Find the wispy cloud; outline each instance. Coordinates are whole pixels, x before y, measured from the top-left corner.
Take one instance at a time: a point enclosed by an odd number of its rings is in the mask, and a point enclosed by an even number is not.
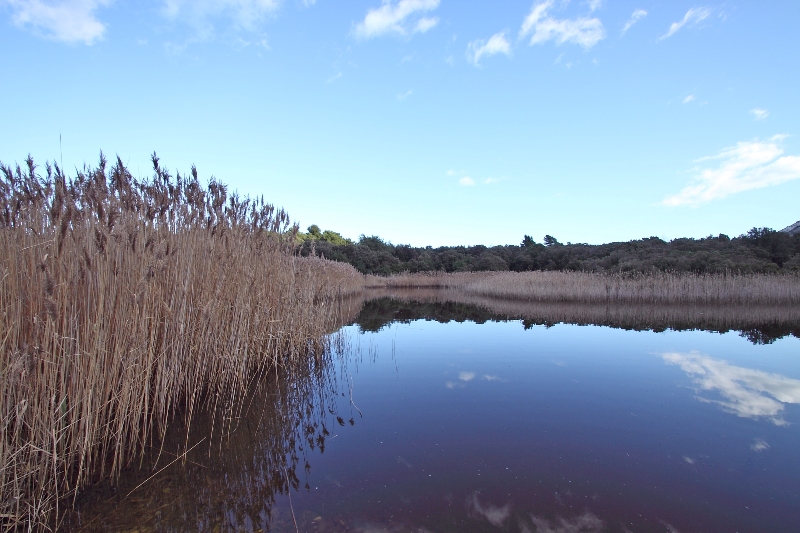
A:
[[[665,362],[678,366],[692,378],[696,386],[702,391],[718,393],[722,399],[716,400],[698,396],[699,400],[720,405],[725,410],[741,417],[752,418],[767,418],[778,426],[788,424],[781,416],[786,404],[800,404],[800,380],[793,379],[780,375],[731,365],[725,361],[712,358],[698,353],[691,353],[666,353],[660,354]]]
[[[404,100],[413,94],[413,90],[408,90],[407,92],[401,93],[397,95],[397,99],[400,101]]]
[[[601,7],[602,7],[603,1],[604,0],[587,0],[586,4],[592,12],[595,11]]]
[[[209,34],[219,18],[223,17],[231,19],[237,27],[250,31],[255,30],[264,19],[275,12],[280,6],[282,0],[164,0],[163,12],[167,18],[197,27],[203,34]]]
[[[640,20],[647,16],[647,11],[642,9],[638,9],[633,12],[631,16],[625,24],[622,30],[621,34],[623,35],[634,25]]]
[[[755,108],[749,111],[754,116],[755,120],[763,120],[769,116],[769,112],[765,109],[759,108]]]
[[[459,373],[459,379],[466,382],[470,381],[475,378],[476,374],[472,372],[463,371]]]
[[[720,161],[719,165],[713,168],[697,168],[693,181],[677,194],[665,198],[662,203],[669,206],[690,205],[699,205],[743,191],[777,185],[800,178],[800,156],[783,156],[784,151],[780,143],[786,136],[777,135],[765,142],[759,141],[740,142],[735,146],[724,149],[718,155],[699,159],[698,163],[709,161]]]
[[[381,7],[368,10],[364,20],[355,26],[354,33],[357,37],[370,38],[392,33],[403,35],[415,33],[424,33],[436,26],[439,20],[435,17],[417,16],[437,8],[441,0],[399,0],[396,4],[388,0],[384,0]]]
[[[670,37],[686,26],[695,26],[707,18],[711,15],[711,9],[704,7],[698,7],[689,9],[682,20],[672,23],[666,34],[665,34],[659,39],[662,40]]]
[[[687,104],[695,100],[695,95],[691,94],[690,94],[686,96],[682,101],[683,104]]]
[[[58,41],[73,43],[81,42],[87,45],[91,45],[104,37],[106,30],[106,25],[97,18],[96,13],[99,8],[109,5],[111,0],[0,0],[0,5],[5,4],[11,8],[12,14],[12,20],[15,25],[22,28],[29,28],[46,38]]]
[[[498,178],[494,178],[491,177],[484,179],[483,183],[489,185],[487,184],[491,184],[499,182],[501,180]]]
[[[504,382],[506,381],[498,376],[491,375],[485,374],[481,377],[487,381],[492,382],[498,381],[496,382]]]
[[[557,19],[549,15],[548,11],[554,6],[554,0],[545,0],[534,4],[530,13],[524,20],[519,34],[519,38],[530,36],[530,45],[543,43],[552,40],[558,44],[569,43],[575,43],[587,49],[592,47],[605,37],[605,30],[599,18],[581,17],[570,19]]]
[[[770,446],[765,440],[761,439],[756,439],[754,443],[750,446],[753,451],[760,452],[764,451],[770,448]]]
[[[480,59],[485,56],[487,57],[501,53],[507,55],[511,55],[511,46],[509,42],[506,38],[506,31],[502,31],[491,36],[488,40],[480,39],[470,42],[467,47],[467,59],[476,66],[479,66]]]
[[[471,186],[475,185],[475,180],[468,176],[463,177],[459,179],[459,184],[462,186]]]

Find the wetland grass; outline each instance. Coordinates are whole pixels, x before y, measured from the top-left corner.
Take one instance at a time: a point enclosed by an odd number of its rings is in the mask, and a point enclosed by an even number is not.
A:
[[[0,530],[55,529],[64,507],[79,489],[100,480],[115,478],[149,446],[158,446],[170,421],[178,412],[187,426],[200,410],[222,413],[220,425],[236,418],[251,385],[269,374],[291,375],[293,364],[303,366],[326,351],[326,335],[336,329],[339,297],[359,291],[364,279],[349,265],[293,255],[296,230],[285,212],[258,200],[229,195],[225,186],[213,180],[203,188],[193,167],[190,176],[171,176],[153,155],[153,179],[138,182],[118,159],[112,167],[102,157],[97,168],[86,168],[70,179],[56,165],[39,172],[30,157],[23,168],[0,167],[0,463]]]
[[[456,289],[465,294],[511,300],[582,303],[595,304],[601,303],[671,305],[732,305],[791,306],[800,304],[800,276],[796,274],[736,274],[640,273],[607,274],[565,271],[535,271],[531,272],[484,272],[404,274],[387,277],[368,276],[365,285],[369,288],[431,288]]]

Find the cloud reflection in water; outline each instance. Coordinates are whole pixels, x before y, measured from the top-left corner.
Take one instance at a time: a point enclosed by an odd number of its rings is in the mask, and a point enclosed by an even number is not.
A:
[[[666,363],[678,366],[692,378],[700,390],[717,392],[723,397],[720,401],[698,396],[698,400],[717,404],[727,411],[746,418],[767,418],[775,424],[780,426],[789,424],[781,417],[786,404],[800,404],[800,380],[793,379],[780,375],[731,365],[725,361],[709,357],[696,352],[686,353],[671,352],[660,354]]]
[[[571,519],[559,518],[552,522],[542,518],[531,515],[530,519],[535,529],[531,529],[528,524],[522,521],[520,523],[520,529],[522,533],[563,533],[599,533],[604,531],[604,524],[602,520],[588,511]]]
[[[471,517],[479,519],[484,519],[494,526],[500,528],[510,515],[511,511],[510,503],[501,507],[497,507],[489,503],[482,504],[478,498],[478,492],[472,494],[472,498],[468,500],[467,505],[468,510]]]

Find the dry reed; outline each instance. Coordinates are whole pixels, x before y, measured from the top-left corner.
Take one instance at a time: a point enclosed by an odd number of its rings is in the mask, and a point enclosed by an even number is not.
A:
[[[324,351],[324,336],[335,326],[337,297],[360,290],[363,279],[348,265],[292,255],[296,231],[285,212],[260,201],[228,194],[224,185],[212,180],[206,189],[200,185],[194,167],[190,176],[169,176],[153,154],[154,178],[140,182],[133,178],[119,159],[110,169],[102,157],[98,168],[86,168],[71,180],[56,165],[40,175],[30,157],[25,168],[0,166],[0,424],[0,526],[3,530],[56,528],[60,502],[90,482],[116,476],[147,446],[158,443],[171,417],[179,411],[188,423],[196,411],[203,408],[228,414],[223,419],[233,419],[250,384],[266,373]]]
[[[468,294],[505,299],[549,302],[716,305],[795,305],[800,303],[800,276],[793,274],[779,275],[757,274],[701,274],[679,273],[614,274],[549,271],[528,272],[492,272],[404,274],[385,278],[368,276],[366,286],[372,288],[442,288],[457,289]]]

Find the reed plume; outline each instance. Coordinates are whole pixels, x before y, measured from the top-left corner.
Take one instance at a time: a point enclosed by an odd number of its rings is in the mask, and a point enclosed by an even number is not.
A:
[[[214,179],[203,187],[193,166],[190,175],[170,175],[153,153],[153,178],[137,181],[118,158],[112,166],[102,155],[97,167],[85,167],[71,179],[56,165],[47,164],[42,174],[29,156],[23,167],[0,165],[0,468],[0,525],[4,530],[56,528],[60,505],[89,482],[116,476],[148,446],[162,438],[169,421],[179,411],[188,425],[196,411],[203,409],[235,415],[249,386],[274,368],[290,369],[294,361],[317,356],[325,349],[325,336],[335,326],[337,297],[359,291],[363,279],[351,266],[293,254],[297,229],[284,211],[260,200],[228,193],[227,187]]]

